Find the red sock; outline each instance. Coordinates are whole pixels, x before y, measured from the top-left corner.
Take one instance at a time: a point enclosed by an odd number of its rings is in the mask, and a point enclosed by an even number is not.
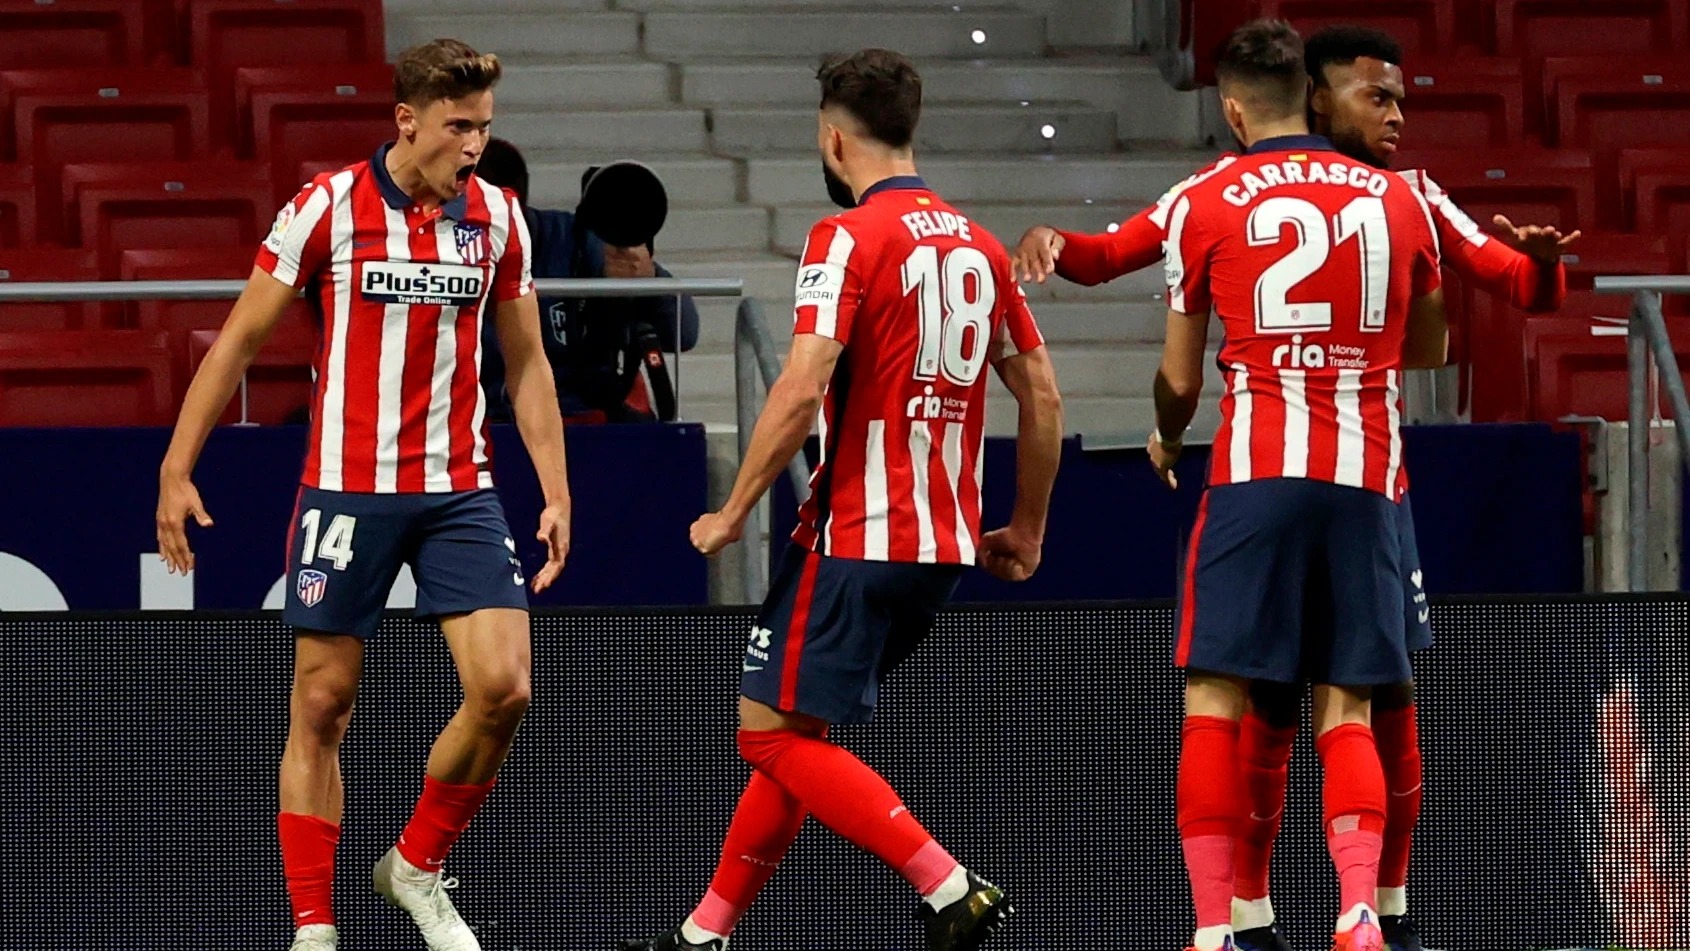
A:
[[[1272,849],[1282,822],[1288,778],[1288,766],[1298,726],[1277,727],[1262,719],[1252,710],[1243,718],[1239,740],[1240,766],[1247,805],[1235,846],[1235,895],[1242,900],[1257,900],[1269,896],[1269,874]]]
[[[279,813],[277,825],[285,876],[296,927],[335,924],[333,905],[334,862],[340,827],[319,817],[294,813]]]
[[[1385,783],[1372,731],[1366,726],[1349,722],[1328,731],[1316,740],[1324,770],[1323,801],[1328,847],[1339,876],[1341,912],[1347,912],[1359,903],[1374,908],[1385,819]]]
[[[755,768],[776,781],[826,827],[885,862],[905,878],[924,896],[932,894],[959,865],[909,813],[896,792],[873,770],[848,751],[826,740],[808,737],[792,731],[741,731],[737,735],[742,756]]]
[[[1183,724],[1176,799],[1178,824],[1195,906],[1197,929],[1230,925],[1234,880],[1234,839],[1242,806],[1238,778],[1239,723],[1222,717],[1188,716]]]
[[[411,819],[399,839],[397,848],[406,861],[419,868],[432,873],[440,871],[450,850],[487,799],[494,785],[492,781],[479,785],[452,785],[425,776],[424,788]]]
[[[741,797],[724,839],[720,861],[707,892],[692,916],[694,924],[715,934],[727,937],[771,877],[800,830],[806,816],[804,805],[763,773],[755,771]]]
[[[1411,704],[1399,710],[1375,710],[1373,727],[1386,782],[1388,796],[1379,882],[1381,888],[1406,887],[1412,837],[1422,805],[1422,763],[1417,725],[1417,708]]]

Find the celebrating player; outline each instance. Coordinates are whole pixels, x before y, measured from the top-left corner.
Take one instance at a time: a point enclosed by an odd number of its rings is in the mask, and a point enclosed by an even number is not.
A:
[[[1310,37],[1304,58],[1313,83],[1310,114],[1314,132],[1328,135],[1339,152],[1379,168],[1388,168],[1404,125],[1400,45],[1380,31],[1357,27],[1328,27]],[[1289,951],[1268,897],[1269,859],[1280,821],[1300,692],[1257,684],[1239,741],[1251,809],[1238,843],[1234,938],[1240,951]],[[1423,192],[1437,227],[1443,259],[1471,285],[1533,312],[1555,311],[1565,297],[1565,273],[1559,256],[1579,235],[1562,236],[1554,227],[1516,226],[1501,215],[1493,219],[1503,238],[1493,241],[1420,169],[1399,173]],[[1384,933],[1392,951],[1422,951],[1417,927],[1407,915],[1406,888],[1409,846],[1420,805],[1421,770],[1412,683],[1375,689],[1373,725],[1390,792],[1378,901]],[[1087,286],[1111,280],[1161,259],[1167,212],[1175,191],[1162,201],[1126,221],[1113,233],[1086,235],[1039,226],[1028,231],[1015,251],[1016,268],[1027,278],[1043,281],[1051,272]],[[1410,651],[1428,648],[1432,641],[1407,492],[1399,507],[1404,544],[1404,572],[1409,584],[1405,617]]]
[[[189,515],[204,529],[213,523],[190,478],[194,461],[250,362],[302,288],[320,311],[323,334],[302,483],[289,535],[289,593],[283,617],[297,632],[289,733],[281,767],[278,833],[297,928],[291,951],[331,951],[338,946],[331,892],[344,798],[337,752],[351,716],[366,639],[374,633],[400,566],[410,564],[418,589],[418,614],[437,616],[461,676],[465,699],[432,748],[415,812],[396,844],[374,868],[375,889],[412,916],[431,951],[477,951],[477,941],[446,895],[441,869],[449,850],[489,795],[530,699],[530,637],[521,563],[492,483],[483,391],[478,379],[483,306],[491,296],[519,427],[546,497],[537,535],[549,554],[532,587],[542,591],[558,577],[568,551],[570,508],[561,420],[541,342],[526,227],[515,197],[473,176],[489,134],[500,62],[453,40],[438,40],[402,53],[395,66],[397,141],[382,146],[370,160],[313,179],[279,214],[244,291],[189,389],[161,474],[157,523],[161,557],[184,574],[195,564],[183,528]]]
[[[1197,912],[1196,949],[1210,951],[1230,946],[1235,831],[1242,817],[1238,740],[1250,681],[1313,682],[1316,739],[1324,768],[1324,826],[1339,879],[1341,907],[1333,941],[1337,951],[1376,951],[1384,946],[1375,905],[1386,797],[1382,769],[1368,722],[1370,689],[1408,680],[1398,501],[1406,485],[1399,432],[1401,367],[1442,358],[1446,342],[1433,221],[1420,194],[1402,178],[1347,161],[1324,138],[1308,134],[1302,42],[1282,21],[1248,23],[1229,38],[1218,69],[1225,115],[1246,152],[1187,185],[1167,209],[1168,336],[1155,386],[1157,423],[1149,448],[1152,463],[1171,487],[1182,435],[1198,405],[1210,304],[1222,319],[1226,339],[1220,356],[1227,387],[1206,490],[1188,547],[1174,657],[1189,672],[1178,786],[1179,824]]]
[[[811,231],[797,277],[795,333],[788,362],[768,398],[730,497],[721,511],[700,517],[690,532],[696,549],[711,556],[739,537],[747,514],[803,444],[819,411],[822,455],[793,540],[753,630],[742,664],[739,749],[754,770],[728,829],[717,872],[698,907],[677,929],[652,940],[623,943],[628,951],[723,951],[736,923],[773,873],[808,815],[888,864],[916,888],[931,950],[975,948],[1014,911],[1002,890],[967,870],[932,838],[877,772],[826,738],[829,724],[868,721],[878,698],[878,681],[922,641],[965,567],[977,561],[999,578],[1024,581],[1039,565],[1049,498],[1058,465],[1063,422],[1053,369],[1004,250],[992,235],[944,202],[917,177],[910,145],[920,110],[921,80],[907,59],[885,50],[865,50],[822,67],[818,140],[830,197],[850,211],[821,221]],[[1020,404],[1017,497],[1009,526],[980,536],[982,451],[988,360]]]

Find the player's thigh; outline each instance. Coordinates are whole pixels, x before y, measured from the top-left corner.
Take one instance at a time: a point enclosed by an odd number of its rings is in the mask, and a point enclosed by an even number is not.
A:
[[[1310,552],[1316,540],[1309,520],[1300,516],[1307,492],[1304,480],[1277,479],[1213,487],[1206,491],[1185,552],[1176,618],[1175,663],[1184,669],[1292,684],[1298,679],[1303,622],[1303,595]]]
[[[526,611],[509,608],[484,608],[467,613],[442,616],[439,623],[453,657],[466,697],[492,703],[526,703],[531,695],[532,650],[529,615]]]
[[[299,631],[364,638],[375,634],[392,586],[404,559],[404,543],[415,515],[415,502],[403,496],[334,492],[305,487],[300,490],[289,532],[288,588],[283,614],[284,621]]]
[[[290,694],[290,716],[294,726],[319,734],[334,734],[343,729],[355,701],[362,670],[364,653],[362,641],[352,636],[302,633],[295,638],[294,676]]]
[[[1323,602],[1330,610],[1329,646],[1304,671],[1312,683],[1367,687],[1406,682],[1412,678],[1403,620],[1405,596],[1398,506],[1385,496],[1358,488],[1329,486],[1332,499],[1331,520],[1326,524],[1323,557],[1327,572]],[[1311,593],[1311,598],[1322,597],[1318,591]]]
[[[498,608],[527,612],[528,604],[524,574],[497,493],[489,489],[429,497],[426,513],[419,521],[412,540],[411,562],[417,587],[416,615],[442,618]]]
[[[789,550],[773,580],[742,662],[741,695],[778,711],[801,714],[831,723],[865,722],[872,715],[872,706],[865,708],[863,697],[874,680],[891,621],[881,605],[865,598],[865,579],[874,568],[861,561],[823,557],[795,546]]]

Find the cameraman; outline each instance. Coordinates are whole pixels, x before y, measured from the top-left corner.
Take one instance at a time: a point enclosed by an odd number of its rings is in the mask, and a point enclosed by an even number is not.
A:
[[[541,298],[542,338],[554,375],[560,407],[569,423],[644,422],[673,417],[672,390],[662,354],[689,351],[697,344],[699,317],[691,296],[682,298],[678,341],[675,295],[645,298]],[[627,248],[607,245],[571,212],[534,209],[528,202],[529,176],[524,158],[513,144],[493,137],[483,151],[475,173],[489,183],[515,191],[523,209],[532,243],[533,277],[568,277],[644,278],[672,276],[652,258],[650,243]],[[504,363],[496,345],[484,343],[483,379],[492,420],[509,420],[510,408],[504,389]],[[658,398],[648,407],[640,372],[645,364]]]

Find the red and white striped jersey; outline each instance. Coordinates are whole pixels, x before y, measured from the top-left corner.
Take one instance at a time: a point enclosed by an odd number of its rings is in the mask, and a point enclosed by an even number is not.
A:
[[[986,364],[1044,344],[999,240],[930,192],[919,177],[890,178],[865,192],[858,208],[821,221],[811,231],[797,275],[795,333],[824,335],[845,345],[820,414],[821,459],[811,478],[811,498],[801,507],[795,542],[827,556],[874,561],[974,564],[981,518],[981,455],[985,432]]]
[[[484,303],[517,299],[533,292],[528,231],[515,194],[473,177],[464,194],[433,211],[423,211],[394,182],[384,166],[387,146],[370,160],[315,177],[280,213],[257,258],[257,266],[285,284],[306,289],[322,316],[322,339],[315,365],[316,382],[302,483],[322,490],[382,493],[460,492],[492,486],[485,400],[479,378]]]
[[[1440,287],[1437,229],[1421,193],[1403,177],[1346,159],[1319,136],[1289,136],[1267,140],[1182,190],[1168,212],[1165,267],[1172,310],[1207,315],[1212,305],[1224,325],[1225,339],[1220,357],[1227,386],[1211,461],[1210,484],[1227,484],[1267,478],[1309,478],[1377,491],[1396,500],[1407,487],[1400,436],[1402,353],[1411,301]]]

